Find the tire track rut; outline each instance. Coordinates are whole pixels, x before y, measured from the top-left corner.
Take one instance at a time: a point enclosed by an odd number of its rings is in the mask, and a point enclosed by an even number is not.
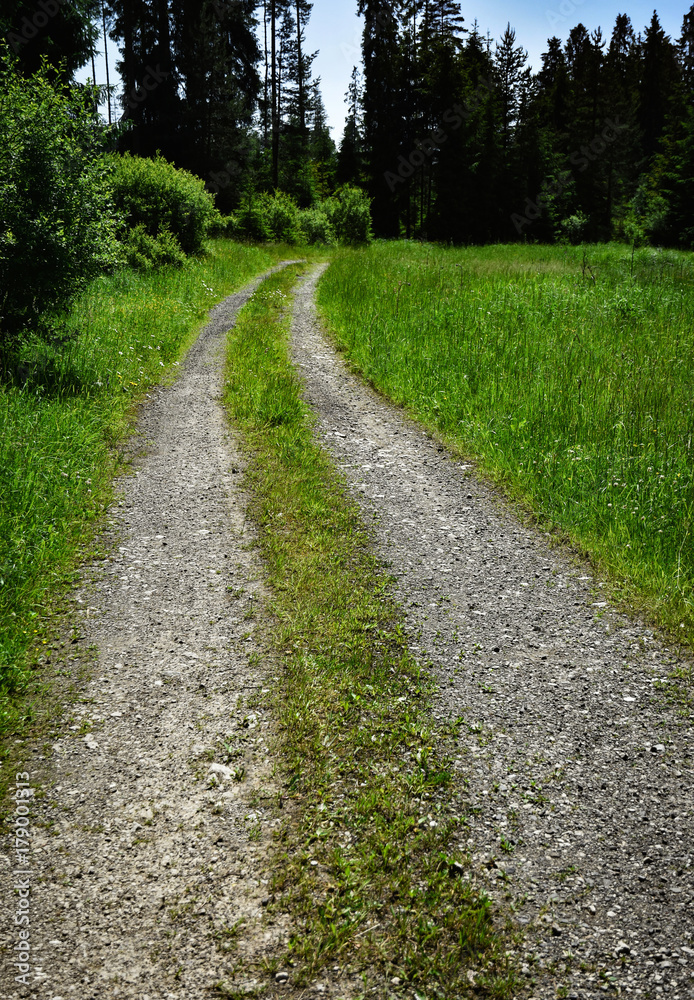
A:
[[[448,456],[426,432],[353,376],[321,332],[313,302],[320,268],[299,285],[293,325],[293,355],[305,387],[305,397],[318,415],[318,435],[337,463],[373,530],[377,551],[395,579],[395,595],[405,610],[412,650],[433,663],[440,685],[436,716],[464,719],[457,766],[469,800],[469,838],[459,846],[473,854],[473,877],[527,934],[518,954],[532,997],[592,998],[604,995],[694,997],[694,806],[692,794],[692,713],[667,697],[667,680],[680,656],[649,629],[612,609],[600,584],[579,561],[553,547],[539,531],[524,525],[475,475],[474,467]]]
[[[29,748],[21,769],[30,773],[33,788],[30,922],[31,970],[26,985],[15,982],[11,959],[16,943],[13,844],[5,839],[0,860],[1,945],[4,951],[0,995],[8,1000],[31,995],[61,1000],[203,1000],[217,981],[235,981],[238,988],[253,986],[234,977],[239,957],[257,959],[281,946],[286,928],[260,924],[276,822],[270,741],[273,726],[264,696],[267,676],[254,625],[264,598],[261,570],[245,515],[246,498],[237,485],[243,464],[220,403],[225,333],[262,278],[217,306],[182,366],[180,379],[171,387],[151,391],[136,430],[146,447],[118,488],[118,498],[110,512],[112,552],[105,562],[90,568],[77,594],[73,622],[82,644],[98,648],[92,677],[58,726],[51,749]],[[70,669],[67,658],[55,666]],[[232,955],[226,945],[239,941]]]

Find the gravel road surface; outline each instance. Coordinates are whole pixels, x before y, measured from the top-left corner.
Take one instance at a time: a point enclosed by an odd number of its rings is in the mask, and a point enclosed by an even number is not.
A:
[[[428,434],[355,378],[321,333],[313,302],[318,269],[299,284],[293,324],[294,357],[319,420],[318,433],[359,501],[404,612],[413,651],[432,664],[441,685],[435,714],[463,720],[456,764],[469,802],[469,826],[459,848],[472,856],[471,876],[524,933],[517,957],[528,979],[524,997],[694,997],[694,824],[691,711],[669,696],[668,678],[680,660],[651,630],[615,611],[589,570],[516,516],[462,461],[450,457]],[[216,982],[274,997],[281,986],[248,982],[227,943],[240,941],[240,956],[256,960],[280,947],[288,927],[261,921],[278,812],[270,749],[274,726],[263,694],[271,683],[254,623],[265,592],[238,479],[244,467],[220,406],[223,335],[257,283],[217,307],[173,387],[152,392],[137,429],[144,447],[111,512],[112,555],[89,570],[77,596],[74,622],[80,645],[96,647],[93,676],[47,747],[27,748],[23,765],[32,785],[31,972],[26,988],[5,961],[0,972],[0,998],[51,1000],[203,1000]],[[17,864],[12,842],[5,840],[0,857],[0,944],[6,957],[17,945]],[[303,991],[301,996],[354,994],[336,983]],[[56,666],[70,667],[68,647],[53,657]]]
[[[22,765],[36,791],[33,813],[30,914],[31,971],[25,988],[6,959],[17,946],[14,846],[6,839],[0,861],[1,998],[36,996],[44,1000],[154,1000],[210,998],[210,986],[235,979],[227,951],[243,919],[241,952],[255,958],[277,945],[284,932],[280,926],[258,926],[267,890],[266,860],[272,853],[272,826],[280,821],[273,806],[272,760],[267,748],[272,728],[264,702],[262,650],[253,638],[256,609],[263,601],[262,571],[253,549],[253,534],[245,519],[246,498],[237,486],[243,465],[220,403],[225,333],[259,281],[219,305],[183,365],[176,385],[151,392],[137,429],[144,452],[118,487],[119,498],[110,513],[112,552],[106,562],[90,569],[77,597],[73,621],[80,645],[97,647],[93,677],[59,727],[52,746],[31,751]],[[69,669],[68,649],[53,661]]]
[[[694,998],[694,824],[692,712],[669,700],[663,682],[679,664],[678,655],[647,628],[615,611],[588,569],[528,526],[476,477],[472,467],[448,456],[428,434],[350,373],[317,324],[313,299],[320,271],[314,271],[299,288],[293,328],[294,357],[305,384],[305,396],[319,416],[319,435],[341,469],[375,534],[378,552],[395,579],[396,596],[405,611],[413,651],[433,663],[441,686],[435,712],[442,718],[464,718],[457,765],[470,802],[469,838],[459,846],[473,853],[475,878],[527,933],[526,944],[518,951],[534,997],[594,998],[607,994],[638,997]]]

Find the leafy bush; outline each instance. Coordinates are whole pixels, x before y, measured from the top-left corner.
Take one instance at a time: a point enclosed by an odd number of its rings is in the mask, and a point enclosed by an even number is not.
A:
[[[213,214],[208,222],[207,231],[208,235],[214,237],[223,236],[227,235],[229,221],[230,217],[224,215],[215,207]]]
[[[263,206],[256,204],[250,207],[240,210],[235,217],[232,216],[227,228],[227,235],[235,239],[256,242],[268,242],[273,238]]]
[[[561,236],[567,240],[571,245],[578,245],[584,241],[588,223],[587,217],[580,211],[562,220],[560,227]]]
[[[291,196],[281,191],[277,191],[272,195],[262,195],[260,199],[261,209],[264,214],[272,238],[278,242],[293,244],[301,241],[301,232],[299,218],[300,213],[297,204]]]
[[[142,270],[166,265],[181,266],[186,258],[177,240],[168,229],[161,230],[157,236],[152,236],[148,233],[143,225],[139,224],[128,232],[124,245],[124,254],[127,264],[131,267]]]
[[[190,173],[176,168],[160,155],[151,160],[126,154],[109,156],[110,181],[114,202],[131,228],[141,225],[150,236],[156,238],[166,229],[175,238],[186,255],[201,254],[209,228],[218,216],[212,196],[205,190],[205,182]]]
[[[316,207],[301,210],[291,196],[283,192],[258,195],[252,206],[241,209],[236,215],[227,217],[223,233],[230,238],[255,242],[277,241],[286,243],[331,244],[337,240],[349,244],[361,244],[369,242],[372,237],[370,207],[370,200],[361,189],[347,186],[340,189],[335,196],[320,203]]]
[[[5,345],[23,328],[46,325],[52,314],[63,309],[91,278],[108,266],[117,264],[116,216],[106,182],[102,154],[112,134],[94,112],[94,97],[90,88],[54,89],[42,74],[22,80],[8,66],[0,67],[0,328]]]
[[[320,207],[301,211],[299,220],[304,242],[310,245],[322,244],[327,245],[335,242],[335,234],[329,218],[325,210]]]
[[[668,228],[667,221],[669,205],[665,198],[655,187],[648,177],[638,188],[629,206],[629,210],[618,235],[637,245],[649,243],[657,245],[676,242]]]
[[[372,235],[370,205],[370,200],[364,191],[359,188],[346,185],[338,190],[334,196],[322,203],[338,240],[345,243],[354,245],[365,244],[371,241]]]

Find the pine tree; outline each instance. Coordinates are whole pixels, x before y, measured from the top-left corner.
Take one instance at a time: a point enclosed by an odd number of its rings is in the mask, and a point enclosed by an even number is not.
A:
[[[657,151],[658,143],[664,131],[670,100],[679,81],[679,69],[677,61],[677,50],[661,26],[657,13],[654,11],[651,21],[646,30],[641,49],[641,76],[638,99],[639,98],[638,117],[643,139],[643,152],[646,157],[652,158]]]
[[[111,23],[111,38],[119,44],[123,55],[117,66],[123,82],[123,114],[135,124],[125,137],[124,145],[142,155],[152,155],[159,149],[169,160],[210,180],[210,184],[228,205],[235,201],[252,144],[248,134],[257,103],[260,82],[257,71],[260,52],[255,31],[255,0],[175,0],[109,0],[105,11]]]
[[[619,226],[626,213],[628,204],[634,194],[638,177],[638,165],[642,158],[639,129],[636,117],[637,93],[639,74],[639,53],[631,21],[627,15],[617,15],[606,56],[603,70],[605,91],[608,95],[609,118],[617,127],[616,137],[606,152],[608,171],[603,221],[603,229],[611,235],[613,229]]]
[[[334,190],[336,178],[336,147],[332,138],[320,89],[320,77],[311,84],[311,91],[307,101],[307,124],[309,132],[308,150],[313,178],[313,188],[319,198],[326,198]]]
[[[354,66],[348,90],[345,99],[348,109],[337,161],[336,174],[336,180],[338,184],[346,184],[361,185],[364,180],[363,94],[363,79],[359,68]]]
[[[53,3],[54,9],[47,3],[45,9],[30,0],[3,0],[0,16],[0,35],[8,43],[9,49],[15,58],[17,71],[24,76],[30,76],[37,72],[45,59],[52,76],[62,74],[68,80],[72,79],[76,71],[86,64],[94,53],[98,35],[95,22],[102,12],[99,0],[74,0],[70,3]]]
[[[677,45],[682,81],[685,91],[691,96],[694,92],[694,4],[684,16],[680,37]]]
[[[400,232],[399,216],[400,188],[403,179],[398,173],[399,157],[411,151],[402,145],[402,129],[401,54],[397,3],[380,0],[359,0],[359,14],[365,17],[362,46],[364,69],[364,127],[368,172],[368,187],[371,198],[374,229],[379,236],[396,237]]]
[[[512,129],[517,120],[520,103],[520,87],[527,58],[527,52],[520,46],[516,46],[516,32],[508,25],[495,51],[494,62],[496,82],[500,99],[504,148],[509,146],[512,136]]]
[[[313,4],[305,0],[294,0],[294,13],[296,28],[296,44],[295,73],[297,93],[297,115],[302,138],[305,134],[308,102],[307,101],[307,89],[310,85],[311,67],[317,53],[305,54],[305,30],[311,15]]]
[[[454,39],[459,48],[462,44],[459,37],[467,30],[463,28],[464,20],[460,3],[455,0],[426,0],[421,6],[422,18],[420,33],[427,40],[436,37],[449,41]]]
[[[555,36],[548,40],[546,52],[541,54],[542,64],[537,76],[538,88],[537,99],[541,106],[541,112],[544,123],[552,130],[556,139],[563,140],[568,127],[569,111],[569,73],[565,56],[560,39]]]
[[[183,16],[178,22],[176,54],[183,104],[183,120],[176,160],[201,176],[209,178],[227,208],[238,200],[242,179],[251,155],[250,131],[260,89],[260,81],[257,69],[260,57],[254,13],[256,5],[254,0],[239,0],[224,4],[210,0],[183,0]]]

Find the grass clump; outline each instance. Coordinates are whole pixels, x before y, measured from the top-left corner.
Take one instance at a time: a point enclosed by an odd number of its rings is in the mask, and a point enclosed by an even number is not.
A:
[[[134,405],[149,387],[171,376],[172,367],[197,333],[211,306],[275,262],[279,251],[250,248],[220,240],[207,258],[187,262],[184,267],[137,273],[125,270],[96,280],[86,290],[51,341],[25,339],[0,381],[0,736],[19,730],[32,713],[27,687],[32,676],[31,665],[44,661],[48,641],[45,616],[53,595],[77,563],[80,550],[111,498],[111,482],[120,457],[116,446],[131,428]]]
[[[294,267],[264,282],[229,335],[226,404],[235,423],[241,427],[251,456],[248,475],[254,494],[253,509],[272,590],[277,642],[286,672],[277,704],[287,765],[288,796],[295,801],[294,828],[285,832],[292,849],[282,860],[273,886],[300,925],[288,953],[296,983],[306,983],[328,964],[351,967],[385,990],[385,978],[397,977],[409,986],[425,987],[428,997],[467,996],[474,991],[467,973],[473,969],[492,997],[512,996],[514,979],[505,959],[489,900],[472,886],[467,858],[454,845],[465,829],[464,806],[456,798],[449,758],[457,728],[434,726],[430,712],[432,681],[410,654],[388,591],[388,580],[370,552],[368,535],[334,468],[313,439],[313,421],[288,356],[287,340]]]
[[[498,247],[455,249],[400,243],[341,254],[319,284],[319,302],[327,322],[349,359],[380,389],[434,427],[463,452],[476,456],[485,470],[530,505],[534,512],[569,535],[612,575],[617,594],[647,609],[682,641],[694,642],[694,414],[691,403],[694,357],[694,258],[691,254],[611,245],[598,247]]]

